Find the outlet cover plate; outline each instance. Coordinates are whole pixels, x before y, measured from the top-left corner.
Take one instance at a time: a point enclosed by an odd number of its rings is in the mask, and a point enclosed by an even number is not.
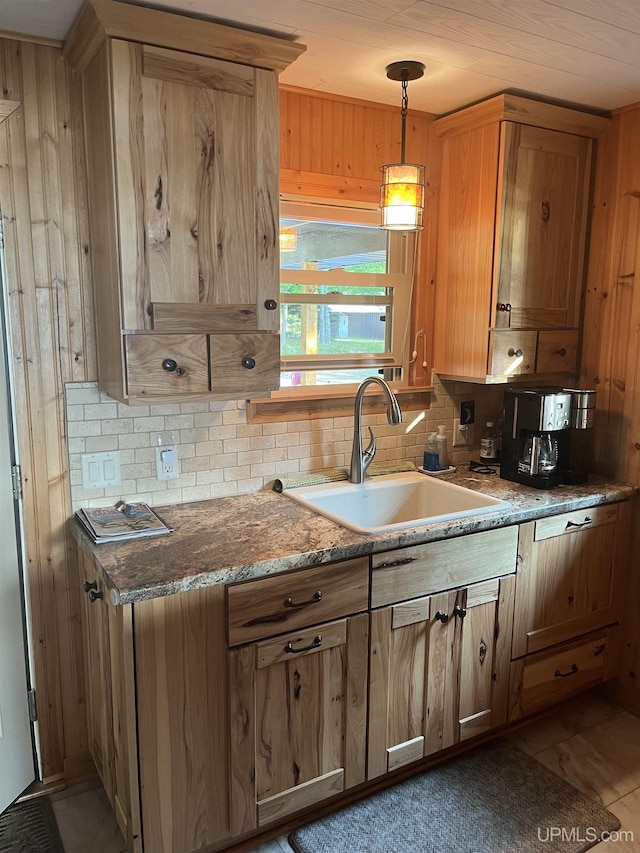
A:
[[[454,419],[453,438],[453,447],[473,446],[475,437],[475,430],[473,424],[465,425],[461,425],[459,418]]]
[[[103,488],[120,485],[121,481],[120,464],[120,451],[108,451],[81,455],[82,479],[82,486],[84,490]]]
[[[162,445],[155,447],[156,467],[157,480],[167,480],[179,477],[177,450],[175,445]]]

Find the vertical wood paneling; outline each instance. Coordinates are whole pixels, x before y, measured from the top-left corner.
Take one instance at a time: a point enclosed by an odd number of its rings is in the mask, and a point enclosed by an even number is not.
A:
[[[580,379],[583,387],[596,387],[598,391],[595,437],[595,469],[599,473],[640,484],[640,161],[637,153],[640,147],[640,106],[615,114],[609,131],[599,143],[597,163],[594,210],[592,225]],[[638,593],[638,574],[635,568],[637,548],[640,544],[640,506],[637,499],[633,503],[632,542],[628,536],[620,535],[615,558],[622,564],[622,598],[625,604],[623,615],[616,700],[637,713],[640,709],[640,689],[636,672],[640,655],[640,629],[636,614]]]
[[[5,230],[5,248],[18,440],[24,483],[23,506],[35,684],[38,694],[40,743],[44,778],[85,773],[87,752],[77,570],[66,526],[70,511],[63,401],[64,381],[93,379],[92,328],[87,324],[90,308],[85,251],[87,233],[85,191],[80,165],[84,159],[80,135],[78,89],[57,48],[0,40],[0,86],[7,95],[23,104],[0,128],[0,204]]]

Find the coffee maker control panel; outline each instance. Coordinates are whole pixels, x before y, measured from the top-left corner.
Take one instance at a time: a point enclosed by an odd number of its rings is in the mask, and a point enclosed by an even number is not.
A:
[[[550,394],[542,398],[543,402],[541,422],[539,429],[547,431],[555,431],[568,428],[570,424],[571,404],[571,394]]]

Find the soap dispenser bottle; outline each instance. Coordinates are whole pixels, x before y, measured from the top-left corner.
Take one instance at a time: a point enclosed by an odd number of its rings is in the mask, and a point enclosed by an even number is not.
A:
[[[435,437],[435,441],[437,449],[439,462],[438,467],[439,470],[445,470],[449,468],[449,462],[447,448],[447,441],[445,433],[445,425],[439,425],[437,428],[438,431]]]
[[[436,442],[436,434],[432,432],[428,437],[423,458],[423,466],[426,471],[435,471],[439,470],[439,461],[438,450]]]

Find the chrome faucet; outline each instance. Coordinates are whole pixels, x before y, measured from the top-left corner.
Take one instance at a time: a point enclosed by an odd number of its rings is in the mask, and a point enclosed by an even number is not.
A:
[[[376,442],[373,430],[369,426],[370,440],[368,447],[363,452],[362,445],[362,403],[365,391],[368,385],[373,383],[379,385],[386,397],[387,403],[387,418],[389,424],[398,424],[402,422],[402,414],[396,397],[389,385],[382,379],[374,375],[363,380],[359,386],[356,394],[354,408],[354,431],[349,481],[358,484],[363,483],[366,470],[373,459],[376,451]]]

